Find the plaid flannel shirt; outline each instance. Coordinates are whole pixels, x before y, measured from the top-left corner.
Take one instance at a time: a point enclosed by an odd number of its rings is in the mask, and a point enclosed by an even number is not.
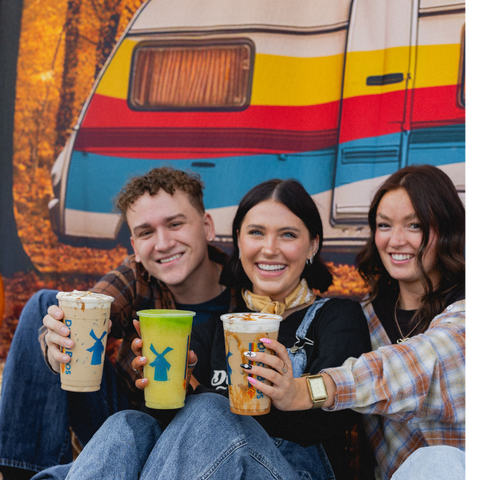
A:
[[[392,344],[370,303],[362,303],[369,327],[373,350],[357,359],[348,359],[341,367],[323,370],[335,380],[337,390],[335,404],[327,410],[350,408],[365,415],[366,429],[378,463],[376,479],[389,479],[412,452],[421,447],[432,445],[448,445],[465,450],[465,299],[450,305],[439,315],[433,319],[428,329],[422,334],[416,335],[403,344]]]
[[[135,356],[131,348],[132,341],[138,336],[133,324],[133,320],[138,318],[136,312],[145,309],[174,309],[175,305],[173,297],[166,285],[154,277],[150,275],[143,265],[135,261],[134,255],[129,255],[121,265],[101,278],[91,291],[112,296],[114,300],[111,305],[111,313],[112,327],[108,337],[123,339],[116,358],[116,369],[125,388],[127,389],[132,406],[139,406],[143,403],[144,393],[135,387],[135,381],[138,377],[131,365]],[[209,244],[208,249],[209,258],[216,263],[224,265],[228,256],[221,250]],[[47,332],[46,327],[42,326],[39,331],[39,339],[45,359],[47,359],[44,338]]]

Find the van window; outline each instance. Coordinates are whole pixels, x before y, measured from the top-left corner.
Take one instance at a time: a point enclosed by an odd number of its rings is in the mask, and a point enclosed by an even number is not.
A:
[[[253,59],[253,46],[248,40],[240,43],[204,44],[175,45],[163,44],[141,44],[135,48],[130,87],[129,102],[133,109],[148,110],[234,110],[246,108],[250,100]]]
[[[480,107],[480,25],[466,25],[463,42],[463,61],[462,84],[462,90],[461,99],[463,107]]]

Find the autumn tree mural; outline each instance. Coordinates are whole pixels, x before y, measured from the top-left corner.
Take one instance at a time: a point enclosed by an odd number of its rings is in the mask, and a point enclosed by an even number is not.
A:
[[[122,247],[106,250],[63,245],[52,232],[47,205],[52,195],[50,171],[55,160],[65,143],[96,77],[119,37],[142,2],[138,0],[76,0],[62,1],[2,0],[0,13],[2,38],[0,82],[2,86],[1,171],[2,246],[1,273],[4,287],[5,309],[3,324],[0,330],[0,359],[5,358],[23,305],[34,292],[41,288],[86,289],[93,285],[100,276],[120,263],[128,252]]]

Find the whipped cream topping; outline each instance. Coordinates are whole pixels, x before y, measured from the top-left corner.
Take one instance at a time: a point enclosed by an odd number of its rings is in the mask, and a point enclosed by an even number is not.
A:
[[[63,302],[83,304],[85,305],[85,308],[106,308],[114,301],[113,297],[103,294],[86,291],[79,291],[75,290],[72,292],[59,292],[56,297],[59,300]]]
[[[268,332],[277,331],[282,317],[278,315],[254,312],[246,312],[244,313],[232,313],[221,315],[221,320],[223,321],[224,329],[234,332],[247,332],[251,333],[262,332]]]

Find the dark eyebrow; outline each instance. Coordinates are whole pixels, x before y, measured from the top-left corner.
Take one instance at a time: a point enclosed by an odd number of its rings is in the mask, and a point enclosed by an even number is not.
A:
[[[414,219],[418,219],[418,215],[414,212],[410,214],[401,219],[404,221],[412,220]],[[382,212],[377,212],[376,218],[377,217],[379,217],[383,219],[391,221],[390,217],[387,215],[380,213]]]
[[[186,215],[180,213],[172,216],[168,217],[164,219],[164,223],[168,223],[174,220],[179,219],[187,219]]]
[[[299,232],[299,229],[295,227],[286,226],[288,227],[283,227],[277,230],[280,232],[283,231],[292,231]],[[249,229],[255,228],[253,229],[265,230],[265,227],[261,225],[251,224],[245,227]]]
[[[180,213],[179,213],[163,219],[163,223],[169,223],[173,221],[173,220],[182,219],[187,219],[187,218],[184,214]],[[151,228],[151,224],[147,222],[142,224],[141,224],[133,228],[133,232],[135,236],[136,235],[138,230],[142,230],[146,228]]]
[[[133,228],[133,234],[136,235],[139,230],[142,230],[147,228],[151,228],[151,225],[148,223],[144,223],[142,224],[137,226]]]

